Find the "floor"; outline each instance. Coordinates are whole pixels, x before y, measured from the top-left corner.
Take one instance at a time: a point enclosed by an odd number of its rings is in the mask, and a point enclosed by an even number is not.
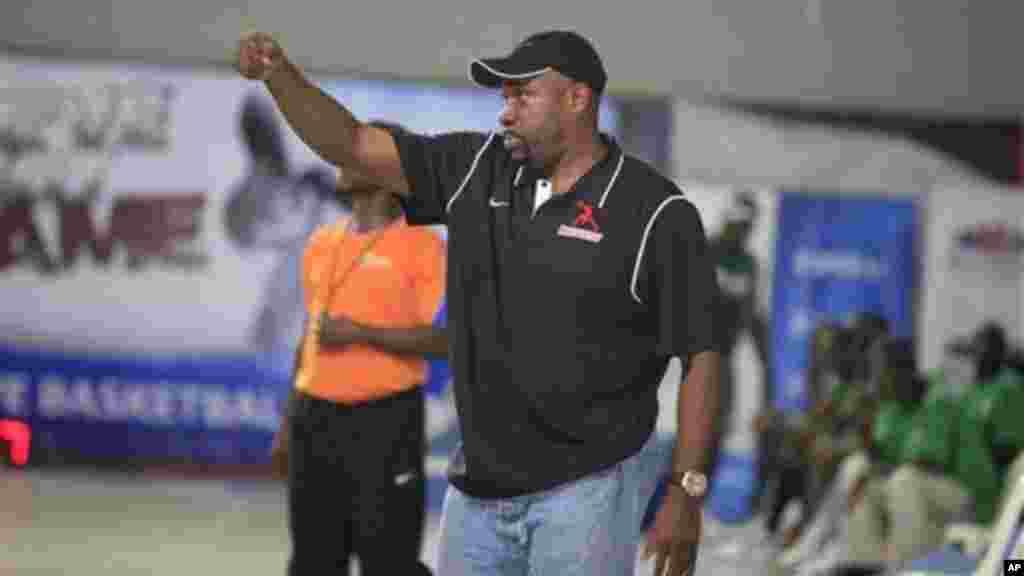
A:
[[[0,576],[15,575],[35,576],[73,574],[77,576],[105,575],[200,576],[208,574],[282,575],[287,553],[283,486],[276,482],[154,478],[150,476],[74,471],[0,469]],[[721,575],[765,574],[771,548],[761,543],[759,524],[725,525],[708,518],[697,573]],[[424,548],[424,561],[433,568],[436,555],[438,516],[433,515]],[[638,561],[638,576],[652,573],[654,564]],[[435,499],[442,487],[435,486],[431,493]]]

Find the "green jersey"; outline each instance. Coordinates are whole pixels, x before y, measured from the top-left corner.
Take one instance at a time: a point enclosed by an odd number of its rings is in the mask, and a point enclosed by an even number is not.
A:
[[[721,339],[720,344],[724,353],[730,352],[735,345],[742,330],[748,327],[753,312],[756,277],[756,261],[747,253],[733,253],[731,254],[718,254],[716,264],[716,274],[721,296],[716,322]]]
[[[900,452],[901,463],[923,463],[933,470],[948,473],[954,468],[956,434],[959,418],[959,405],[955,398],[939,394],[926,399],[910,417]]]
[[[912,425],[913,410],[908,408],[897,402],[886,402],[880,405],[874,418],[871,433],[872,453],[876,455],[882,465],[894,467],[901,462],[903,446]]]
[[[968,488],[975,503],[975,511],[979,521],[988,522],[994,518],[1003,486],[1007,463],[999,461],[995,454],[999,448],[1008,449],[1013,453],[1024,446],[1021,419],[1024,402],[1019,376],[1012,370],[1004,370],[990,382],[971,391],[963,401],[961,423],[958,432],[958,452],[956,476]]]
[[[989,388],[986,400],[977,407],[979,415],[986,424],[986,433],[994,446],[1006,448],[1014,452],[1024,449],[1024,380],[1015,369],[1006,369],[999,374]]]

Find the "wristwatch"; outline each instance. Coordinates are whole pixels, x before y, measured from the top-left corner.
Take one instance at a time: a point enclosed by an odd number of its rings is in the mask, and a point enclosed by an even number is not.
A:
[[[682,474],[675,474],[670,479],[670,483],[683,489],[686,493],[692,497],[699,498],[705,495],[707,488],[707,479],[705,475],[694,470],[690,470]]]

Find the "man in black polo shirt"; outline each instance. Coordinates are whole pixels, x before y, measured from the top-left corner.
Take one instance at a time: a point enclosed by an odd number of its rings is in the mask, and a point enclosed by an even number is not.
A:
[[[607,80],[603,65],[589,42],[573,32],[554,31],[529,36],[508,57],[473,60],[470,76],[481,85],[502,89],[501,133],[460,132],[429,136],[368,126],[308,81],[267,34],[247,34],[240,39],[238,65],[244,77],[263,80],[293,129],[329,163],[355,167],[401,193],[410,223],[448,225],[448,291],[451,361],[463,445],[452,457],[442,523],[439,574],[619,575],[632,573],[643,512],[667,463],[648,452],[658,410],[657,389],[671,357],[680,356],[686,367],[686,386],[679,403],[679,432],[669,472],[672,483],[646,539],[646,553],[656,555],[657,574],[686,575],[696,561],[708,444],[716,403],[719,357],[711,329],[717,289],[704,231],[697,211],[675,185],[638,160],[624,155],[615,142],[597,130],[599,102]]]

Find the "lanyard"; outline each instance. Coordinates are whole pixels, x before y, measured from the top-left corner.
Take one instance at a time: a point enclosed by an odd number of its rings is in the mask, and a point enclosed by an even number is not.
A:
[[[347,280],[383,234],[384,230],[379,231],[370,238],[338,279],[334,281],[335,273],[345,240],[350,234],[354,224],[354,218],[350,218],[341,233],[341,237],[331,243],[331,249],[333,253],[327,275],[321,275],[322,280],[317,287],[317,292],[314,299],[303,348],[303,360],[296,386],[300,389],[305,389],[311,381],[320,348],[317,335],[322,312],[328,308],[335,293]]]

